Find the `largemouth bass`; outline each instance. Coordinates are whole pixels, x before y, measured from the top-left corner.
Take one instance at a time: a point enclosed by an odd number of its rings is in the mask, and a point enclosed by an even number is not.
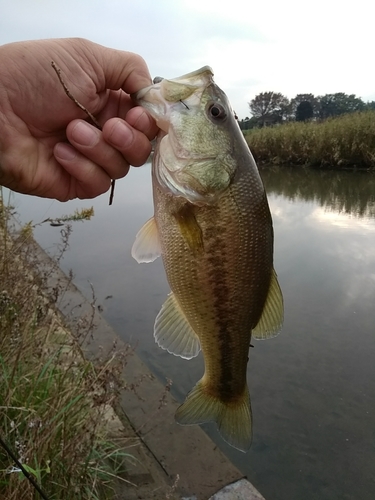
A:
[[[175,414],[179,424],[199,424],[214,420],[225,442],[244,452],[250,448],[252,436],[252,416],[246,374],[251,336],[258,338],[271,338],[279,332],[283,318],[283,300],[273,265],[273,234],[272,221],[264,189],[255,163],[224,92],[214,83],[212,69],[207,66],[176,79],[155,79],[153,85],[138,92],[134,97],[135,101],[149,111],[160,128],[152,166],[154,215],[138,233],[131,253],[138,262],[151,262],[161,254],[171,291],[155,321],[154,336],[159,346],[169,352],[187,359],[194,358],[202,348],[205,365],[205,373]]]

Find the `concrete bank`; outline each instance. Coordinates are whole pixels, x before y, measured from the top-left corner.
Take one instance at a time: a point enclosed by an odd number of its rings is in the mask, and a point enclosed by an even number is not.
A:
[[[244,478],[242,473],[225,457],[199,426],[178,426],[174,420],[174,414],[178,404],[171,396],[167,388],[158,381],[135,353],[126,356],[126,365],[123,371],[123,377],[130,389],[121,392],[119,405],[116,409],[116,414],[109,409],[109,434],[125,446],[136,459],[124,479],[129,482],[118,484],[118,500],[152,499],[207,500],[265,500],[258,491]],[[126,349],[125,345],[109,325],[41,248],[35,243],[34,248],[37,258],[33,261],[41,270],[52,269],[47,278],[47,288],[51,290],[58,289],[65,290],[56,304],[71,331],[75,331],[82,317],[92,317],[95,325],[93,331],[85,346],[85,355],[89,358],[95,358],[99,353],[110,352],[115,344],[117,350]]]

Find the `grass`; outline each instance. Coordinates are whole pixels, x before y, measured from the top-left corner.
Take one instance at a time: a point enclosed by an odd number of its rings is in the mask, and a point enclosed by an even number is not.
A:
[[[105,361],[98,365],[84,360],[81,350],[81,337],[74,337],[65,328],[63,322],[48,299],[39,290],[43,276],[36,276],[25,263],[24,253],[29,251],[28,243],[32,232],[30,225],[26,226],[15,242],[10,238],[8,232],[9,208],[4,207],[0,191],[0,430],[0,436],[36,481],[50,500],[80,500],[112,498],[114,478],[121,476],[131,456],[128,452],[107,439],[107,411],[117,396],[116,382],[120,369],[117,362]],[[40,500],[40,496],[2,447],[0,447],[0,500]],[[81,322],[82,336],[89,334],[92,322],[89,318]],[[65,228],[65,235],[70,233]]]
[[[368,111],[348,114],[321,122],[295,122],[283,125],[245,131],[245,137],[256,160],[260,163],[280,165],[303,165],[317,167],[332,167],[343,168],[348,167],[375,168],[375,111]]]

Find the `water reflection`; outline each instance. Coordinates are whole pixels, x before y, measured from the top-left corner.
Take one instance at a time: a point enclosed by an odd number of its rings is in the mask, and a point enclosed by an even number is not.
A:
[[[208,432],[267,499],[353,499],[372,500],[375,489],[375,399],[375,291],[375,176],[367,172],[338,172],[273,168],[260,171],[267,189],[275,227],[275,264],[285,301],[285,323],[282,333],[275,339],[256,343],[251,351],[248,375],[254,418],[254,441],[250,452],[245,455],[224,444],[211,425],[206,427]],[[131,175],[117,185],[114,207],[108,207],[108,197],[103,196],[93,202],[96,214],[91,223],[75,224],[69,251],[62,262],[64,270],[74,269],[76,284],[89,296],[92,282],[99,301],[104,305],[104,315],[121,336],[138,344],[138,352],[160,379],[172,378],[174,395],[180,400],[202,375],[202,358],[186,361],[170,355],[156,346],[152,336],[153,322],[169,290],[160,260],[148,265],[139,265],[130,257],[130,249],[137,231],[152,214],[151,190],[148,167],[132,170]],[[18,196],[15,202],[24,221],[55,217],[91,203],[74,201],[66,204]],[[36,230],[36,237],[44,247],[52,249],[57,239],[55,229],[42,226]],[[114,297],[106,301],[108,294]]]
[[[361,217],[375,217],[375,173],[364,171],[354,171],[320,170],[286,167],[282,169],[275,167],[261,170],[262,177],[269,194],[280,195],[290,200],[301,200],[314,203],[329,210]]]

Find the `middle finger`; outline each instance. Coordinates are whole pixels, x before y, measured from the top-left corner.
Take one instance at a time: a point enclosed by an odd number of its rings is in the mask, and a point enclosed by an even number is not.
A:
[[[103,127],[103,138],[116,149],[119,150],[129,163],[134,166],[139,166],[145,163],[151,151],[151,144],[149,139],[142,130],[140,131],[130,125],[125,121],[119,118],[112,118],[105,123]]]

